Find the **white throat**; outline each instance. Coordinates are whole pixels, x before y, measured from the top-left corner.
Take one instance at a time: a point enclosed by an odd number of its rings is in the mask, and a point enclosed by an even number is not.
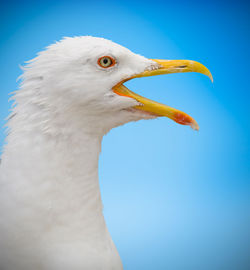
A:
[[[33,254],[35,269],[51,269],[55,270],[66,269],[83,269],[122,269],[119,256],[107,230],[102,211],[102,204],[99,186],[98,173],[98,162],[103,133],[93,133],[89,125],[81,118],[55,116],[46,120],[41,117],[42,113],[36,114],[36,105],[25,111],[33,111],[32,115],[19,114],[18,111],[25,112],[24,108],[16,109],[17,114],[11,119],[10,124],[13,128],[8,137],[8,143],[5,149],[1,166],[3,181],[5,181],[6,194],[18,199],[15,203],[6,197],[2,197],[4,204],[8,203],[9,212],[1,219],[19,226],[14,230],[17,234],[18,241],[10,248],[19,250],[22,245],[27,246],[23,250],[22,258]],[[32,270],[23,264],[23,269]],[[45,268],[37,268],[40,263]],[[29,246],[29,239],[32,244],[31,250]],[[9,242],[7,234],[5,241]],[[3,222],[2,226],[9,226]],[[38,247],[33,247],[35,242]],[[63,127],[63,133],[59,130]],[[18,203],[18,211],[15,204]],[[20,262],[17,258],[18,263],[20,268]],[[12,227],[9,232],[13,232]]]

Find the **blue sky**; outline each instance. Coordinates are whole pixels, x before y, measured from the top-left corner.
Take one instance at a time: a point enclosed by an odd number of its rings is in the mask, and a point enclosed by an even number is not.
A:
[[[249,100],[250,96],[249,85],[249,4],[244,1],[58,1],[43,1],[0,1],[0,61],[1,65],[0,122],[2,127],[10,106],[9,93],[19,88],[16,79],[21,73],[20,66],[49,44],[65,36],[86,35],[105,37],[123,45],[135,52],[150,58],[167,59],[189,59],[202,62],[210,69],[214,77],[213,85],[203,74],[177,74],[132,80],[127,85],[133,90],[145,96],[185,111],[195,118],[200,126],[200,132],[195,132],[187,127],[179,125],[165,118],[128,124],[113,130],[104,138],[100,164],[100,181],[104,206],[104,212],[109,229],[121,256],[125,269],[129,270],[144,269],[192,270],[197,269],[209,270],[222,269],[230,270],[249,269],[250,182],[249,163]],[[4,128],[0,133],[0,146],[4,141]]]

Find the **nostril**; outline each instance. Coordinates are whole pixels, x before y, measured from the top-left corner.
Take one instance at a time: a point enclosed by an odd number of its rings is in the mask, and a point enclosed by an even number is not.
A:
[[[186,68],[187,66],[188,65],[184,65],[180,66],[175,67],[177,68]]]

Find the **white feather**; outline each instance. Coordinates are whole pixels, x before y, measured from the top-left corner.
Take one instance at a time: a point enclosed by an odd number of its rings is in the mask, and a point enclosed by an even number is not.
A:
[[[135,100],[114,94],[111,88],[118,82],[132,75],[154,67],[151,61],[130,51],[123,47],[105,39],[90,37],[66,38],[50,46],[24,67],[20,89],[14,93],[15,105],[8,123],[9,133],[2,157],[0,172],[0,270],[81,270],[85,269],[98,270],[122,269],[120,258],[107,229],[102,211],[102,204],[98,179],[98,161],[102,138],[110,129],[128,122],[151,117],[134,111],[126,110],[137,104]],[[103,69],[98,66],[97,59],[104,55],[110,55],[116,58],[117,64],[109,69]]]

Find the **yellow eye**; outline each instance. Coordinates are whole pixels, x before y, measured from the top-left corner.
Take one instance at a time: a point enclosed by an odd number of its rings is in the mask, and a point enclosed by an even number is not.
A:
[[[108,68],[114,66],[116,63],[115,59],[109,56],[103,56],[104,57],[100,57],[98,60],[98,65],[102,67],[103,68]]]

